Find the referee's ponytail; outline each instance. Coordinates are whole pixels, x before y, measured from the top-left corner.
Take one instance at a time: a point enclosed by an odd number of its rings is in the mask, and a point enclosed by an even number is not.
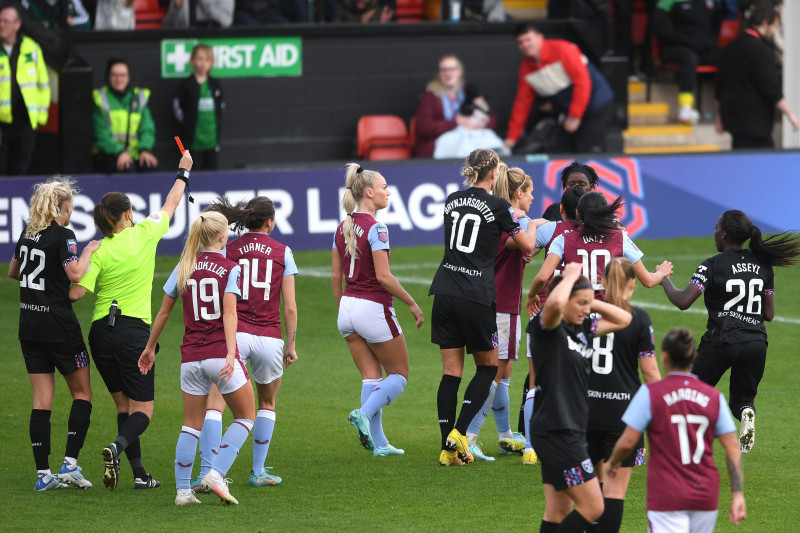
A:
[[[381,175],[376,171],[363,169],[358,163],[351,162],[346,165],[345,186],[345,191],[342,198],[342,205],[347,215],[342,228],[346,244],[346,248],[347,254],[354,258],[358,258],[358,251],[357,247],[352,214],[363,197],[366,189],[371,187],[376,178]]]
[[[187,239],[178,264],[177,278],[178,291],[182,292],[185,288],[188,280],[195,268],[198,253],[220,238],[227,229],[228,221],[221,213],[213,211],[206,211],[191,225]]]
[[[732,243],[741,246],[749,239],[749,249],[759,260],[771,266],[779,266],[783,267],[792,265],[796,263],[796,257],[800,256],[800,243],[793,232],[787,231],[763,239],[761,231],[744,212],[737,210],[729,210],[722,214],[719,220],[719,229],[726,233],[726,239]]]
[[[113,238],[115,229],[125,212],[131,209],[131,203],[129,198],[124,193],[118,192],[109,192],[102,197],[100,203],[95,206],[94,211],[94,221],[96,226],[105,237]]]

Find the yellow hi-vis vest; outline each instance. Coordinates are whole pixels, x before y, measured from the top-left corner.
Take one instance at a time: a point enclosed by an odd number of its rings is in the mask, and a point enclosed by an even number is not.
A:
[[[148,103],[150,93],[149,89],[134,87],[132,91],[130,106],[124,106],[120,100],[109,91],[107,87],[93,90],[94,103],[103,111],[107,125],[114,140],[123,146],[127,146],[127,150],[134,159],[138,159],[139,138],[138,133],[142,117],[142,111]]]
[[[30,119],[32,128],[36,129],[39,125],[47,124],[50,101],[50,92],[49,78],[42,51],[38,44],[27,36],[22,36],[16,68],[16,79]],[[12,87],[10,58],[4,51],[0,50],[0,122],[12,123],[12,112],[11,101]]]

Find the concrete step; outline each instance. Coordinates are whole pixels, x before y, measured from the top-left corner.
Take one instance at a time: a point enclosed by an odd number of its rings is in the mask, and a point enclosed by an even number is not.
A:
[[[547,17],[547,0],[503,0],[503,6],[508,15],[518,20],[542,19]]]
[[[670,107],[666,102],[635,102],[628,104],[628,121],[630,126],[657,125],[661,125],[665,124],[669,121]]]
[[[623,132],[625,150],[632,149],[652,149],[668,147],[674,147],[697,146],[702,147],[715,146],[722,150],[729,150],[731,145],[730,135],[726,133],[718,134],[713,123],[702,123],[693,126],[677,124],[636,126],[632,126]]]
[[[716,145],[673,145],[671,146],[649,146],[627,147],[624,148],[624,153],[633,155],[646,154],[688,153],[707,152],[715,152],[720,151],[720,147]]]
[[[645,95],[645,83],[640,81],[628,81],[628,99],[629,103],[640,103],[646,101]]]

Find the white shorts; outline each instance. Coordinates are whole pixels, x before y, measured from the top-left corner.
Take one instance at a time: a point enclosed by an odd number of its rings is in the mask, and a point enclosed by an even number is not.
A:
[[[521,339],[521,324],[520,315],[505,313],[496,313],[496,321],[498,333],[498,359],[514,361],[517,360],[520,341]]]
[[[203,360],[181,363],[181,390],[188,394],[199,396],[208,395],[212,384],[216,385],[222,395],[234,392],[243,386],[249,383],[249,377],[242,362],[238,359],[234,361],[234,371],[230,379],[226,382],[220,376],[220,371],[225,363],[225,358],[212,358]]]
[[[529,333],[527,333],[527,326],[526,328],[526,343],[525,341],[526,357],[529,359],[533,358],[532,357],[532,353],[530,349],[531,338]],[[529,323],[531,318],[529,315]]]
[[[394,308],[385,306],[374,301],[347,296],[343,296],[340,301],[337,324],[340,332],[344,338],[355,332],[371,344],[386,342],[402,334],[402,330],[397,320]]]
[[[710,511],[653,511],[647,510],[648,524],[648,531],[651,533],[710,533],[714,531],[718,514],[718,510]]]
[[[260,384],[268,384],[281,377],[284,369],[283,360],[283,354],[284,340],[277,338],[260,336],[242,332],[237,332],[236,337],[239,354],[243,364],[250,362],[251,372],[255,381]]]

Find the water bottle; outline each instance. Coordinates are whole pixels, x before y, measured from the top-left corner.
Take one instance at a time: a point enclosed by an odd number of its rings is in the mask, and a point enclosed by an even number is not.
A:
[[[460,22],[461,14],[461,0],[449,0],[449,8],[450,22]]]

